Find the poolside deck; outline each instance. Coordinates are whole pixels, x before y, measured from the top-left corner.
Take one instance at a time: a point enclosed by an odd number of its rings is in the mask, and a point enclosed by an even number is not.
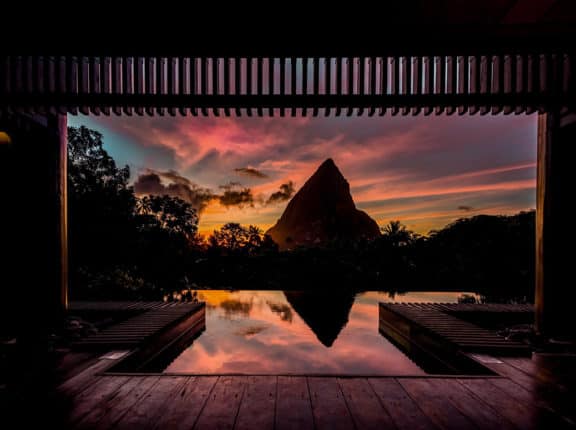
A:
[[[495,429],[576,428],[574,372],[576,355],[541,355],[530,358],[480,357],[490,367],[502,376],[496,378],[474,377],[375,377],[342,378],[334,377],[273,376],[102,376],[101,372],[114,360],[101,359],[60,386],[57,391],[58,401],[67,408],[61,416],[60,428],[116,428],[120,429],[185,428],[286,429],[385,429]]]

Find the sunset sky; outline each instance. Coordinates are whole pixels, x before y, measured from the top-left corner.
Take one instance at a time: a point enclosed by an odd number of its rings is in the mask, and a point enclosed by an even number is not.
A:
[[[190,200],[200,211],[200,233],[207,233],[227,222],[254,224],[266,229],[273,225],[284,209],[290,193],[288,187],[279,188],[292,181],[297,191],[325,158],[332,158],[350,183],[352,194],[358,208],[364,210],[381,225],[397,218],[419,233],[442,227],[455,219],[476,214],[509,214],[535,207],[536,116],[456,116],[256,118],[186,117],[121,117],[69,116],[69,126],[85,125],[104,134],[105,147],[120,165],[129,164],[137,191],[166,189]],[[250,195],[241,191],[250,188]]]

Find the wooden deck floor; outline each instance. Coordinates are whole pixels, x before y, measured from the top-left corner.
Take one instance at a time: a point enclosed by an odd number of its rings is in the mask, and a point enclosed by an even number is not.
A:
[[[165,305],[160,302],[150,302],[123,309],[138,309],[143,312],[135,316],[95,334],[87,337],[75,343],[75,347],[87,349],[94,348],[106,349],[115,348],[134,348],[160,333],[184,318],[197,312],[203,312],[205,305],[204,303],[193,303],[171,304]],[[100,309],[106,309],[103,305]],[[162,305],[156,306],[157,303]]]
[[[404,330],[407,337],[414,328],[405,328],[408,326],[417,327],[421,330],[428,332],[430,336],[464,351],[472,351],[496,353],[506,351],[510,353],[523,353],[527,354],[529,350],[527,345],[521,342],[506,339],[497,335],[495,331],[483,328],[452,315],[458,312],[489,312],[496,313],[517,311],[524,312],[528,309],[523,305],[486,305],[458,304],[451,306],[444,304],[412,303],[379,303],[380,324],[384,324],[391,320],[391,327],[400,331]],[[398,325],[398,319],[404,320]]]
[[[58,390],[59,401],[67,407],[61,428],[170,429],[174,428],[299,429],[435,429],[547,429],[574,428],[576,420],[573,371],[576,356],[555,357],[541,355],[531,359],[521,358],[482,359],[493,362],[486,364],[505,377],[501,378],[436,378],[416,377],[388,378],[358,378],[277,376],[99,376],[100,372],[110,364],[110,360],[99,360],[92,366],[63,383]]]

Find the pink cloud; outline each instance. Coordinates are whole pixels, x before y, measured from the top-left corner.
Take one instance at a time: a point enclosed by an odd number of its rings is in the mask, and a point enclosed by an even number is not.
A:
[[[454,196],[454,206],[473,206],[481,209],[496,206],[512,211],[534,207],[534,198],[524,192],[535,187],[535,116],[451,117],[436,117],[333,118],[317,117],[254,118],[108,117],[90,117],[90,122],[119,136],[110,150],[117,149],[130,164],[130,153],[138,159],[138,147],[147,153],[146,160],[139,163],[138,168],[174,169],[200,186],[214,188],[231,181],[240,181],[251,189],[256,198],[265,199],[282,184],[292,180],[298,190],[324,159],[333,158],[349,182],[356,202],[364,210],[376,217],[396,199],[422,200],[412,209],[425,215],[440,210],[427,199],[443,196],[446,205],[448,196]],[[200,229],[205,230],[230,221],[268,226],[274,223],[284,208],[284,204],[264,208],[226,209],[212,201],[202,216]],[[236,169],[251,166],[267,177],[238,177]],[[171,165],[155,166],[154,153],[172,155]],[[132,146],[122,147],[122,138]],[[455,211],[454,217],[461,216],[462,212]],[[473,203],[466,199],[478,200]]]

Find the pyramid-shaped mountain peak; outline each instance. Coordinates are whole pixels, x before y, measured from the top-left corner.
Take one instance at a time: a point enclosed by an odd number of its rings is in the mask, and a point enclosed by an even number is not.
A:
[[[377,236],[379,232],[377,223],[364,212],[357,209],[351,196],[349,184],[332,159],[328,157],[289,202],[284,212],[276,224],[267,232],[282,249],[287,249],[302,245],[308,246],[321,245],[338,240],[347,240],[365,237],[370,238]]]

